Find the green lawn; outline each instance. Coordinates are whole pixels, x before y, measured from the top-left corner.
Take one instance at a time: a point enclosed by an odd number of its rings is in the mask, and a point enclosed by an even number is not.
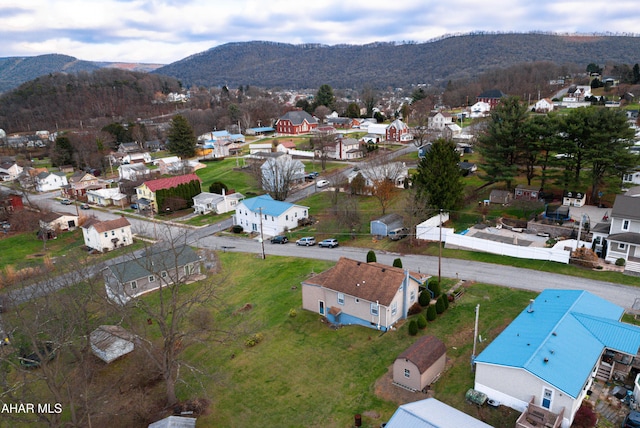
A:
[[[379,420],[363,416],[363,426],[373,427],[388,419],[397,407],[397,403],[387,402],[377,397],[374,390],[375,381],[384,374],[397,356],[415,340],[407,334],[406,323],[396,331],[385,333],[362,327],[347,327],[333,331],[320,321],[320,315],[301,310],[301,281],[313,272],[318,273],[332,265],[328,262],[284,257],[270,257],[262,261],[251,255],[224,253],[219,255],[229,280],[219,289],[218,298],[226,307],[216,315],[218,329],[236,332],[235,336],[222,344],[209,344],[189,349],[189,357],[194,365],[205,368],[206,390],[212,402],[211,413],[199,419],[204,426],[268,426],[349,427],[353,421],[353,415],[374,411],[380,414]],[[464,392],[474,384],[469,364],[473,341],[473,325],[476,305],[481,304],[480,333],[491,340],[527,303],[534,293],[476,284],[467,291],[462,299],[419,334],[433,334],[446,342],[451,366],[435,385],[436,397],[478,417],[476,409],[464,403]],[[263,333],[264,341],[251,348],[244,346],[244,339],[254,333]],[[515,419],[504,420],[504,414],[496,420],[490,420],[494,427],[512,427]],[[191,389],[184,387],[180,392],[182,398],[193,398]],[[239,315],[233,313],[249,302],[253,308]],[[291,309],[297,310],[297,317],[288,316]],[[194,386],[196,379],[192,378],[187,383]]]
[[[243,194],[248,197],[258,194],[263,193],[259,188],[255,178],[253,178],[247,169],[242,170],[236,169],[237,161],[240,166],[244,165],[244,160],[238,160],[233,157],[218,161],[206,162],[207,167],[197,170],[196,173],[202,180],[202,190],[207,192],[211,183],[219,181],[225,184],[230,190],[232,189]]]

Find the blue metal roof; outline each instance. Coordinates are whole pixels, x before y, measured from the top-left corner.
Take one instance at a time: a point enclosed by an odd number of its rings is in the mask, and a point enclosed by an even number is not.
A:
[[[287,202],[279,201],[274,200],[270,195],[263,195],[248,199],[243,200],[242,202],[251,212],[258,212],[262,211],[263,214],[275,217],[279,216],[292,207],[298,206]],[[302,207],[305,208],[309,207]]]
[[[249,129],[255,132],[271,132],[275,131],[275,128],[271,127],[254,127],[256,128],[251,128]]]
[[[524,369],[573,397],[577,397],[598,361],[605,347],[633,355],[637,353],[640,346],[640,328],[619,321],[624,311],[621,307],[585,291],[575,290],[545,290],[475,359],[477,363],[495,364]]]

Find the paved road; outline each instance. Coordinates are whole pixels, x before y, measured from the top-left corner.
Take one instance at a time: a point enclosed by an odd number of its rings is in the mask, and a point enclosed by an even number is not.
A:
[[[585,290],[590,292],[627,309],[631,308],[636,298],[640,298],[640,288],[627,286],[610,282],[585,279],[570,276],[513,267],[456,259],[442,258],[440,265],[442,277],[456,278],[539,292],[548,288]],[[333,249],[314,247],[299,247],[292,243],[277,246],[265,241],[264,250],[266,258],[272,255],[302,257],[333,261],[337,261],[341,257],[365,261],[368,249],[342,246]],[[262,246],[259,241],[239,238],[206,236],[193,243],[197,246],[211,249],[261,254]],[[438,276],[438,257],[414,255],[401,255],[397,253],[376,252],[378,262],[385,264],[392,265],[394,259],[400,257],[404,267],[412,271]]]
[[[584,279],[569,276],[499,265],[462,260],[443,258],[440,264],[441,276],[462,279],[539,292],[548,288],[586,290],[627,309],[631,308],[636,298],[640,298],[640,288],[626,286],[610,282]],[[221,237],[214,234],[231,226],[231,220],[201,228],[193,228],[182,225],[159,222],[155,224],[148,219],[128,217],[135,232],[148,236],[156,236],[161,239],[182,238],[190,244],[200,248],[261,254],[263,250],[267,257],[271,255],[306,257],[325,260],[337,261],[341,256],[365,261],[368,249],[351,247],[340,247],[333,249],[327,249],[316,247],[299,247],[292,243],[284,245],[273,245],[266,241],[263,246],[258,240],[235,237]],[[437,276],[439,265],[437,257],[409,255],[382,252],[377,254],[378,262],[391,265],[396,257],[402,257],[403,266],[411,270]],[[119,214],[97,210],[84,211],[95,215],[102,220],[116,218]],[[57,211],[75,212],[75,206],[65,206],[58,203]],[[27,298],[29,294],[26,290],[21,299]]]

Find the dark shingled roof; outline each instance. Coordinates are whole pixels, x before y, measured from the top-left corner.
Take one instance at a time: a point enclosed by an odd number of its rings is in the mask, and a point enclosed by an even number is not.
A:
[[[381,305],[389,306],[406,277],[403,269],[376,263],[366,263],[341,257],[337,264],[333,267],[305,281],[305,284],[316,285],[372,302],[378,301]],[[411,277],[422,282],[428,278],[417,273],[410,273]]]
[[[308,123],[313,124],[317,123],[317,120],[307,112],[302,110],[295,110],[288,112],[279,119],[282,120],[289,120],[294,125],[300,125],[306,120]]]
[[[412,362],[419,369],[420,373],[424,373],[428,369],[439,359],[446,353],[446,347],[444,343],[435,336],[423,336],[417,340],[414,344],[399,355],[397,359],[405,359]]]

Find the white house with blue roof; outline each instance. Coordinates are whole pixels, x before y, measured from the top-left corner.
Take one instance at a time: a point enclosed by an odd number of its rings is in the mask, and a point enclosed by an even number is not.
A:
[[[246,199],[238,203],[233,220],[235,225],[241,225],[245,231],[260,233],[264,236],[273,236],[281,234],[288,230],[298,227],[300,220],[309,218],[308,207],[281,201],[274,200],[271,196],[265,194],[257,197]]]
[[[525,412],[529,406],[562,416],[562,427],[570,427],[575,415],[595,378],[609,380],[615,376],[629,376],[640,347],[640,328],[620,321],[624,312],[623,308],[585,291],[575,290],[549,290],[544,291],[494,340],[475,359],[475,389],[484,393],[490,398],[514,409]]]

